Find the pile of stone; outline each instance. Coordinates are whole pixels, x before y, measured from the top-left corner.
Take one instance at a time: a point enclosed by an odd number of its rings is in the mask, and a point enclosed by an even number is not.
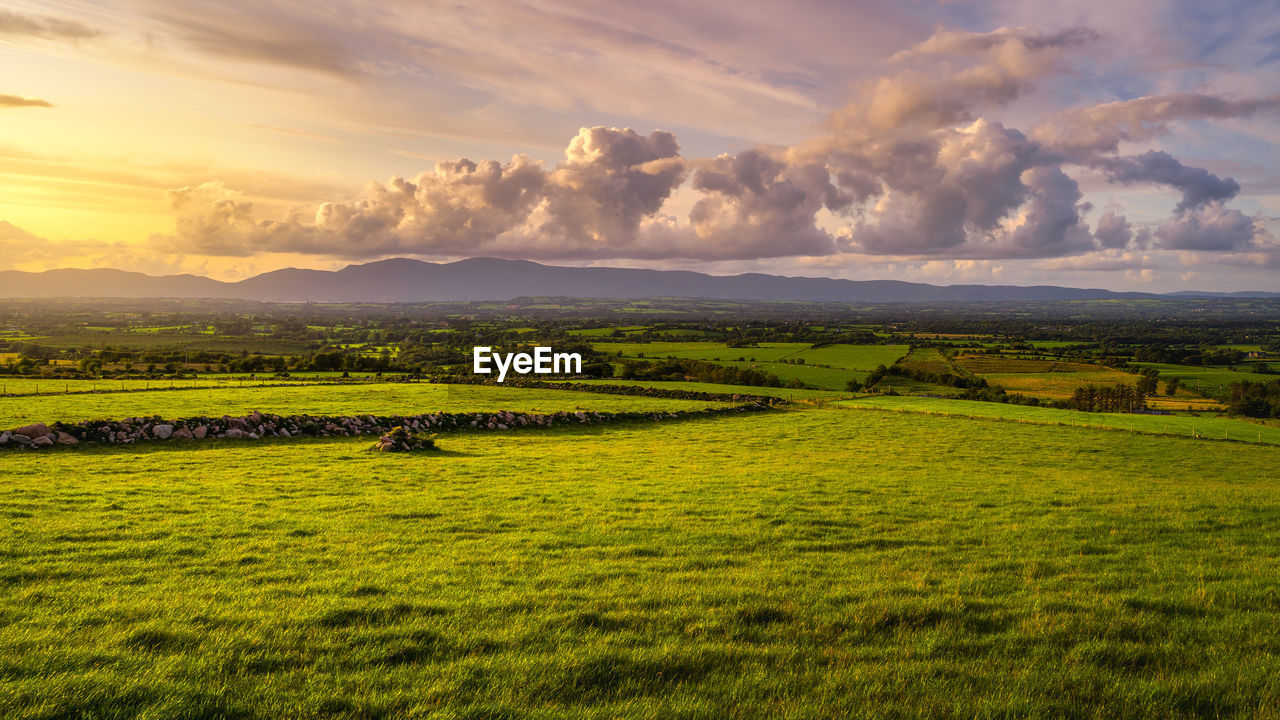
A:
[[[380,437],[371,450],[386,452],[407,452],[423,450],[437,450],[434,440],[435,434],[409,432],[404,426],[400,426]]]
[[[78,438],[66,432],[53,430],[44,423],[36,423],[31,425],[0,433],[0,448],[9,445],[16,447],[38,448],[59,445],[74,445],[80,442]]]
[[[582,411],[541,414],[505,411],[474,413],[436,413],[407,416],[353,415],[349,416],[293,415],[286,416],[256,412],[246,416],[198,417],[175,420],[134,417],[121,420],[93,420],[74,423],[38,423],[0,433],[0,449],[38,449],[57,445],[96,444],[129,444],[148,441],[254,440],[267,438],[384,436],[399,427],[412,434],[448,431],[504,431],[527,427],[550,427],[640,421],[663,421],[767,410],[773,407],[769,402],[751,402],[739,405],[670,412],[655,411],[614,413]]]

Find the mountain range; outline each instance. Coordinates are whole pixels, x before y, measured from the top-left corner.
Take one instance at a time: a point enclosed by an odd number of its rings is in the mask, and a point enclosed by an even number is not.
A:
[[[560,267],[519,260],[473,258],[447,264],[399,258],[350,266],[334,271],[289,268],[268,272],[236,282],[225,282],[190,274],[160,276],[110,269],[59,269],[42,272],[0,271],[0,298],[107,297],[150,298],[209,298],[291,302],[445,302],[498,301],[521,297],[642,298],[669,297],[745,300],[781,300],[871,303],[1041,301],[1100,299],[1187,299],[1225,297],[1252,298],[1279,297],[1277,292],[1218,293],[1185,291],[1166,295],[1050,286],[933,285],[891,280],[860,281],[825,278],[789,277],[753,273],[730,276],[714,276],[696,272],[596,267]]]

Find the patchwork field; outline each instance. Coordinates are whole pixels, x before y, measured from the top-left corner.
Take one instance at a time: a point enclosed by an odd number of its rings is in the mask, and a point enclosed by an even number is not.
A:
[[[908,352],[906,345],[862,345],[834,344],[815,347],[804,343],[763,343],[755,347],[730,348],[723,343],[707,342],[658,343],[597,343],[594,348],[612,354],[621,352],[623,358],[665,359],[669,357],[710,361],[726,366],[755,369],[775,375],[784,383],[797,380],[815,389],[843,391],[850,380],[862,381],[879,365],[890,365]]]
[[[783,359],[792,360],[803,359],[806,364],[823,365],[841,369],[867,372],[882,364],[888,366],[908,352],[908,345],[859,345],[837,344],[823,345],[815,348],[805,343],[763,343],[753,347],[731,348],[722,343],[712,342],[682,342],[678,343],[597,343],[595,349],[613,354],[621,352],[623,357],[655,359],[670,357],[729,362],[743,358],[743,361],[757,363],[774,363]]]
[[[1249,372],[1239,372],[1224,368],[1133,362],[1134,367],[1152,367],[1160,371],[1161,378],[1179,378],[1183,385],[1211,393],[1221,392],[1234,382],[1247,381],[1258,382],[1266,380],[1267,376]]]
[[[879,411],[812,408],[677,424],[441,437],[442,453],[368,454],[361,439],[85,449],[6,455],[1,473],[0,715],[17,718],[498,717],[674,718],[991,717],[1112,718],[1270,716],[1280,704],[1280,626],[1275,623],[1280,548],[1280,447]]]
[[[219,336],[197,333],[151,332],[115,332],[105,331],[45,336],[39,339],[40,344],[55,348],[102,347],[116,347],[129,346],[149,348],[164,348],[194,351],[199,350],[233,352],[247,351],[274,354],[301,352],[307,348],[306,343],[261,336]]]
[[[978,374],[992,384],[1001,386],[1010,392],[1050,400],[1068,400],[1077,388],[1088,386],[1133,385],[1139,378],[1135,374],[1093,364],[1061,361],[995,357],[976,355],[961,355],[956,360],[956,364],[968,371]],[[1146,398],[1150,408],[1183,411],[1189,409],[1202,412],[1216,412],[1225,409],[1221,402],[1192,393],[1190,383],[1179,388],[1174,396],[1165,396],[1163,380],[1158,394]],[[1162,380],[1174,377],[1186,377],[1179,374],[1184,370],[1194,370],[1183,366],[1165,365],[1161,373]]]

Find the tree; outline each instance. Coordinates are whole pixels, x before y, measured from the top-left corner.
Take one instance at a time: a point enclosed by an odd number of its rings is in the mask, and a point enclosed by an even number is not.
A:
[[[1159,371],[1154,368],[1144,368],[1141,372],[1142,377],[1138,381],[1136,385],[1137,391],[1144,395],[1154,395],[1157,390],[1157,386]]]

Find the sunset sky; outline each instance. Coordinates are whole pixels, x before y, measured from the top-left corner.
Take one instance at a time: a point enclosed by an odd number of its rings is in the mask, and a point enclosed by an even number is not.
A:
[[[437,260],[490,255],[546,262],[953,283],[1046,284],[1154,291],[1280,289],[1280,9],[1275,2],[752,2],[276,2],[271,0],[82,2],[0,0],[0,268],[113,267],[155,274],[189,272],[230,280],[285,266],[327,268],[397,256]]]

